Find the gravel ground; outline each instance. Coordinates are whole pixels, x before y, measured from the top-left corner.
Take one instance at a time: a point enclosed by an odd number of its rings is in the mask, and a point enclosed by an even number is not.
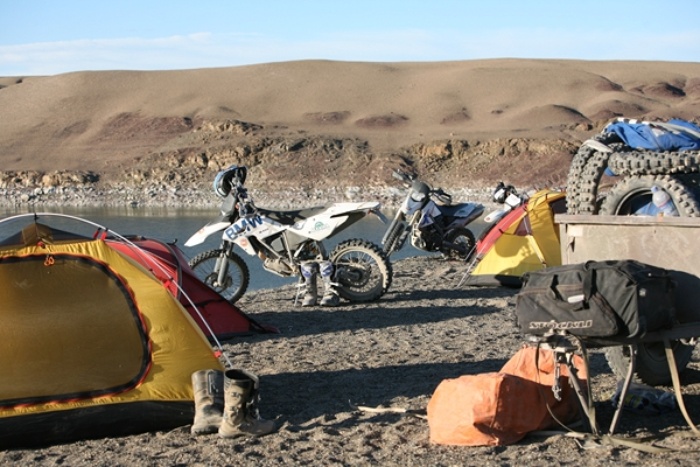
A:
[[[526,341],[515,323],[514,306],[517,290],[497,287],[458,287],[466,266],[432,257],[417,257],[396,261],[393,288],[377,302],[365,304],[342,303],[338,308],[294,307],[294,286],[252,292],[241,298],[240,307],[257,321],[278,327],[281,333],[238,337],[222,344],[234,365],[260,375],[260,414],[264,419],[274,419],[279,427],[275,433],[256,439],[223,440],[215,436],[193,437],[186,426],[170,431],[77,442],[41,448],[0,451],[0,464],[93,466],[168,465],[397,465],[453,466],[458,465],[616,465],[696,465],[700,439],[694,436],[678,411],[655,417],[625,412],[616,431],[621,437],[664,436],[654,444],[676,450],[654,455],[630,448],[603,446],[583,450],[573,438],[562,435],[529,436],[514,445],[495,447],[457,447],[430,444],[427,420],[395,413],[373,413],[357,410],[354,405],[424,410],[440,381],[462,375],[497,371]],[[610,403],[617,381],[599,350],[590,352],[592,381],[600,426],[607,427],[614,412]],[[700,371],[697,353],[682,377],[686,404],[692,416],[700,417]]]

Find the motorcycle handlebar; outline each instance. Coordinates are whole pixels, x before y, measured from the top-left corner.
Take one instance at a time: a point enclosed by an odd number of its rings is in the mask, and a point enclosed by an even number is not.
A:
[[[248,197],[248,193],[246,188],[239,184],[234,191],[231,192],[231,196],[233,197],[235,205],[233,205],[237,208],[239,217],[246,217],[254,214],[258,211],[252,199]]]
[[[436,196],[439,200],[447,204],[451,204],[452,202],[452,195],[446,192],[441,188],[439,188],[431,191],[431,195],[432,195]]]
[[[414,174],[410,174],[403,172],[399,170],[394,170],[392,173],[392,177],[408,185],[416,179],[416,177]]]
[[[399,170],[394,170],[392,173],[393,178],[395,178],[407,184],[409,184],[416,180],[416,175],[406,173]],[[447,202],[451,202],[451,195],[446,192],[441,188],[433,189],[428,186],[429,190],[429,194],[437,196]]]

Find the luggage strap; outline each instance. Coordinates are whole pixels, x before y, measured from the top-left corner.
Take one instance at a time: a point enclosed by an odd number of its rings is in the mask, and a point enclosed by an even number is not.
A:
[[[626,438],[613,435],[623,409],[623,402],[635,373],[636,344],[630,344],[630,361],[620,396],[620,402],[617,407],[607,433],[602,434],[597,424],[595,406],[592,394],[588,354],[586,347],[582,339],[577,336],[566,333],[563,335],[543,336],[546,340],[537,340],[537,347],[544,345],[554,351],[554,361],[565,364],[569,371],[570,381],[579,400],[580,405],[590,429],[590,433],[575,431],[559,421],[547,403],[547,409],[552,417],[565,431],[539,431],[530,434],[537,435],[546,435],[561,434],[575,439],[581,448],[587,449],[593,447],[610,446],[627,447],[649,453],[660,453],[689,450],[657,446],[650,443],[661,437]],[[689,416],[683,398],[680,384],[680,380],[670,339],[664,337],[663,342],[673,383],[674,393],[680,409],[686,421],[693,432],[700,437],[700,431]],[[588,378],[588,382],[584,393],[573,358],[577,350],[582,357]],[[575,340],[576,345],[571,344],[570,339]],[[550,340],[554,336],[554,343]]]

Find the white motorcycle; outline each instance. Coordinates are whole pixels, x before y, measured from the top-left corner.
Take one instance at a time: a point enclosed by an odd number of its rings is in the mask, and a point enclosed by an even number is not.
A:
[[[453,204],[451,196],[440,189],[433,189],[427,184],[404,172],[394,171],[393,176],[411,188],[382,239],[383,248],[388,256],[401,249],[410,233],[412,245],[419,250],[431,252],[440,252],[448,258],[459,259],[468,259],[475,246],[475,235],[466,226],[480,216],[484,210],[484,206],[477,203],[463,203]]]
[[[188,262],[198,277],[232,303],[236,301],[245,293],[250,281],[249,269],[243,259],[234,250],[235,245],[249,255],[259,257],[265,270],[283,277],[301,276],[302,265],[312,263],[324,264],[334,291],[339,297],[352,302],[364,302],[379,299],[391,286],[393,270],[387,256],[375,243],[361,239],[352,239],[341,242],[328,254],[322,242],[369,214],[374,214],[384,221],[378,202],[346,203],[335,203],[327,207],[290,211],[275,211],[256,207],[244,187],[247,171],[245,166],[233,166],[218,173],[214,182],[214,191],[223,199],[220,217],[203,227],[185,242],[185,246],[190,247],[201,244],[212,234],[223,232],[221,247],[198,254]]]

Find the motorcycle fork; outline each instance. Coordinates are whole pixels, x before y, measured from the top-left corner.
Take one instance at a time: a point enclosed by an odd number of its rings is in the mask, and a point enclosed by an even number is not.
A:
[[[223,242],[222,247],[222,252],[217,259],[215,266],[215,270],[217,274],[217,284],[224,284],[227,278],[228,262],[227,257],[228,259],[229,254],[233,248],[233,244],[229,242]]]

